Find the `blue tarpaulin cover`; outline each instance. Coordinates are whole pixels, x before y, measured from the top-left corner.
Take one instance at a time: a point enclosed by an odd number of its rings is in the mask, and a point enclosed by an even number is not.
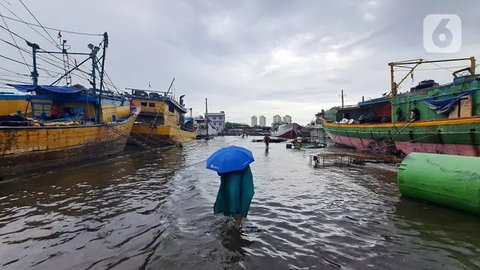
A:
[[[13,87],[17,90],[23,92],[30,92],[38,90],[45,90],[51,92],[65,94],[71,94],[80,92],[83,89],[65,86],[56,86],[40,85],[36,86],[32,85],[9,84],[8,85]]]
[[[446,114],[450,112],[454,107],[457,102],[463,97],[471,94],[471,91],[468,91],[461,94],[448,99],[439,101],[430,99],[425,100],[426,105],[433,110],[438,114]]]

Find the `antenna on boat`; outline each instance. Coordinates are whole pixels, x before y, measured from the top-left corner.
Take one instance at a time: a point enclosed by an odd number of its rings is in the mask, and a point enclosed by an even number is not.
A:
[[[165,96],[169,96],[168,95],[172,87],[175,80],[175,76],[172,80],[172,81],[166,93],[165,92]]]

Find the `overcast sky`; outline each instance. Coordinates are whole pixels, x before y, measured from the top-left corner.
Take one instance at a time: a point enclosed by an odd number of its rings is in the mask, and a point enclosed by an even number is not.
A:
[[[318,111],[340,104],[340,89],[346,91],[346,104],[354,104],[364,96],[368,99],[378,97],[389,90],[389,68],[387,63],[391,61],[419,58],[434,59],[461,56],[478,56],[480,37],[478,33],[480,2],[476,1],[276,1],[237,1],[175,0],[169,1],[147,0],[128,1],[124,0],[80,1],[52,0],[23,0],[43,25],[62,29],[96,33],[108,32],[110,37],[106,69],[114,83],[119,87],[147,88],[150,82],[152,88],[165,90],[174,76],[176,95],[186,94],[185,102],[198,115],[204,111],[204,97],[209,98],[209,111],[225,111],[228,121],[249,123],[252,115],[265,115],[269,124],[274,114],[291,115],[294,121],[303,124],[308,123]],[[423,21],[426,14],[456,13],[462,20],[462,45],[458,53],[428,53],[423,46]],[[46,49],[54,50],[53,45],[31,29],[7,19],[10,29]],[[13,16],[6,8],[10,9],[25,21],[36,22],[17,0],[1,0],[0,10],[3,15]],[[71,51],[85,51],[87,43],[100,43],[101,37],[78,36],[63,32],[63,36],[72,47]],[[423,79],[432,78],[440,82],[451,81],[449,70],[439,69],[433,74],[429,71],[419,71],[414,74],[414,85]],[[0,67],[28,74],[26,67],[1,59]],[[4,55],[21,60],[19,53],[4,43],[0,45]],[[49,83],[53,80],[41,72],[41,82]],[[401,90],[408,90],[413,81],[409,78]],[[7,32],[2,29],[1,38],[12,41]],[[49,31],[56,38],[57,32]],[[23,48],[24,42],[17,40]],[[453,66],[443,65],[451,70]]]

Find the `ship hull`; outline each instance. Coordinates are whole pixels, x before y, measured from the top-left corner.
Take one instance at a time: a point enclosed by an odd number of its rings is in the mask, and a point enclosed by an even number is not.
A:
[[[15,127],[0,127],[0,176],[6,176],[20,174],[28,171],[37,170],[79,161],[111,155],[119,152],[123,150],[125,146],[135,119],[137,115],[135,114],[125,120],[117,123],[107,123],[100,125],[45,126]]]
[[[284,138],[289,139],[295,139],[300,129],[300,127],[298,124],[294,123],[291,124],[287,124],[279,126],[277,131],[272,134],[272,136]]]
[[[381,148],[388,144],[390,152],[406,155],[412,152],[420,152],[461,155],[470,156],[480,156],[480,117],[467,117],[465,118],[445,119],[414,122],[410,124],[402,122],[397,123],[377,124],[344,124],[324,123],[323,125],[325,130],[328,135],[335,143],[360,150],[369,150]]]
[[[163,126],[152,127],[148,125],[140,123],[135,123],[132,129],[132,138],[129,143],[137,144],[139,140],[142,143],[153,146],[164,146],[173,145],[181,143],[186,143],[195,140],[196,137],[195,132],[187,131],[176,128]]]

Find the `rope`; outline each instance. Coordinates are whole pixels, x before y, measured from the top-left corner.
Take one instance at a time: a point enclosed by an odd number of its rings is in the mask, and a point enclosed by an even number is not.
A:
[[[22,51],[32,56],[32,52],[24,48],[10,42],[6,40],[0,38],[0,42],[1,41],[11,46],[16,48],[20,51]],[[58,68],[62,68],[61,67],[55,64],[54,61],[54,60],[47,58],[41,55],[37,55],[38,58],[36,59],[41,60],[50,65]],[[42,69],[48,73],[49,72],[53,72],[55,71],[50,70]],[[25,62],[24,64],[28,67],[30,67],[32,66]],[[37,66],[41,66],[40,62]],[[62,73],[54,72],[58,74],[60,74]],[[51,77],[55,77],[53,76],[49,74]],[[49,61],[53,61],[53,63],[51,62]],[[54,75],[57,76],[59,75]]]
[[[56,47],[57,47],[57,45],[56,43],[52,43],[52,41],[46,37],[34,28],[27,24],[26,25],[31,29],[46,40],[51,43]],[[10,9],[3,4],[1,2],[0,5],[1,5],[6,9],[12,14],[16,17],[19,19],[15,21],[25,22],[21,19],[21,18]],[[3,19],[8,18],[10,17],[4,16],[1,13],[0,15],[2,18]]]
[[[20,55],[23,60],[25,64],[31,73],[31,69],[28,66],[26,60],[15,39],[6,22],[4,18],[2,18],[3,21],[5,26],[8,30],[10,35],[18,50]],[[0,14],[1,16],[1,11]]]
[[[408,140],[410,141],[408,142],[417,142],[423,139],[424,139],[437,136],[439,135],[452,134],[480,134],[480,132],[449,132],[451,133],[445,132],[441,132],[439,133],[429,134],[424,136]],[[390,139],[394,142],[393,138]],[[393,136],[392,134],[391,138]],[[376,153],[378,153],[377,151]]]
[[[31,76],[27,74],[22,74],[20,73],[16,74],[12,74],[6,73],[8,74],[2,73],[0,73],[0,76],[4,76],[12,78],[23,78],[27,77],[28,78]]]
[[[0,39],[3,42],[18,49],[19,51],[23,51],[31,56],[32,52],[24,48],[19,46],[15,41],[15,44],[14,44],[3,39]],[[60,69],[64,68],[51,62],[56,60],[49,59],[45,56],[39,55],[37,60],[42,60],[46,63],[52,66],[56,67]],[[25,41],[28,41],[25,38],[12,31],[11,30],[0,25],[0,27],[8,32],[9,32],[13,39],[13,35],[14,35],[21,39]],[[58,74],[62,74],[60,73],[49,70],[39,67],[41,66],[40,62],[38,65],[38,69],[41,70],[45,71],[50,77],[54,77],[59,75],[52,75],[48,72],[53,72]],[[23,58],[24,62],[25,63],[22,63],[16,60],[9,58],[9,60],[14,61],[14,62],[26,65],[29,69],[33,65],[29,65]],[[49,53],[49,55],[55,56]],[[5,56],[2,58],[6,58]],[[49,60],[51,61],[47,61],[47,59]],[[62,59],[57,58],[60,60]]]
[[[15,83],[26,84],[30,84],[30,82],[19,81],[17,80],[13,80],[2,78],[0,78],[0,81],[8,82],[9,83],[13,83],[11,82]]]
[[[5,43],[18,49],[19,50],[24,52],[30,55],[32,55],[32,53],[24,48],[21,47],[6,40],[0,38],[0,42],[1,41]],[[38,67],[39,70],[43,70],[44,71],[51,77],[56,77],[61,74],[61,73],[50,70],[48,70],[44,68]],[[55,67],[60,67],[42,58],[39,58],[39,60],[42,60],[51,65]],[[27,67],[31,67],[31,65],[24,63]],[[58,75],[53,75],[49,72],[55,73]],[[37,66],[41,66],[40,64]],[[30,76],[29,74],[28,76]]]
[[[28,74],[19,73],[2,67],[0,67],[0,70],[2,70],[16,75],[21,76],[25,76],[30,77],[30,75]]]
[[[11,61],[17,63],[22,64],[20,65],[24,65],[31,66],[31,65],[26,64],[19,61],[3,55],[0,55],[0,57]]]
[[[161,147],[162,145],[151,139],[146,136],[144,136],[140,134],[136,134],[134,135],[143,138],[141,139],[146,141],[150,144],[145,143],[142,141],[135,138],[129,134],[123,132],[114,128],[114,126],[108,126],[107,124],[107,127],[112,128],[114,132],[116,132],[124,136],[130,137],[128,138],[133,141],[140,146],[147,149],[151,149],[150,145],[156,146],[157,147]]]
[[[82,32],[69,30],[54,28],[53,27],[41,26],[41,25],[28,22],[25,21],[20,19],[17,19],[2,15],[0,15],[0,16],[5,18],[6,19],[22,23],[28,25],[38,27],[42,27],[42,28],[54,31],[59,31],[65,33],[80,35],[89,36],[103,36],[103,34],[91,33]],[[3,6],[4,5],[0,3],[0,5],[1,5]]]
[[[34,31],[42,37],[52,44],[58,49],[60,49],[60,45],[57,42],[46,30],[47,27],[44,27],[33,14],[23,2],[21,1],[22,4],[27,10],[33,18],[37,21],[38,25],[26,22],[22,19],[16,14],[3,4],[1,2],[0,5],[1,5],[16,17],[19,19],[14,19],[10,17],[0,14],[0,17],[12,20],[23,23],[27,25]],[[79,68],[77,68],[81,73],[82,77],[74,73],[73,75],[82,80],[89,82],[89,78],[85,75],[90,75],[88,72],[84,71]],[[46,32],[50,39],[32,27],[32,25],[35,26],[40,27]],[[65,65],[65,62],[54,54],[48,53],[48,54],[62,63],[62,66]],[[26,41],[28,40],[13,32],[8,29],[6,29],[0,25],[0,27],[8,31],[12,34]],[[47,61],[43,59],[46,62],[64,71],[64,67],[60,67]],[[72,64],[74,64],[74,60],[67,58],[67,61]],[[63,30],[51,28],[49,29],[54,30],[62,31]],[[99,36],[101,34],[91,34],[95,36]],[[74,32],[72,31],[63,31],[66,32]],[[47,52],[44,49],[43,52]],[[51,60],[54,61],[56,60]]]
[[[45,28],[39,21],[35,16],[24,3],[22,0],[19,0],[20,2],[25,8],[28,12],[40,26],[51,39],[55,45],[55,47],[59,48],[59,46],[56,41]]]

